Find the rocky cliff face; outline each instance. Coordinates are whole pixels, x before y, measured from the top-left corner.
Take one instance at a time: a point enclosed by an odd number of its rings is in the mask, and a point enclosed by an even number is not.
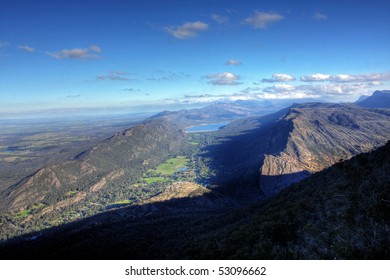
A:
[[[312,107],[293,108],[279,121],[290,121],[293,127],[284,149],[278,153],[264,155],[264,160],[260,169],[260,185],[264,192],[269,195],[277,192],[290,184],[298,181],[312,173],[320,171],[339,161],[348,159],[355,155],[369,151],[382,145],[390,139],[390,120],[388,116],[371,111],[344,105],[336,105],[327,107],[316,106]]]
[[[235,121],[216,133],[214,137],[218,143],[206,149],[208,155],[216,171],[216,176],[212,179],[212,183],[223,186],[230,194],[237,196],[258,189],[258,196],[275,194],[292,183],[297,182],[311,174],[324,169],[339,161],[348,159],[355,155],[369,151],[386,143],[390,138],[390,111],[386,109],[369,109],[358,107],[354,105],[338,104],[309,103],[301,105],[297,104],[274,114],[262,117],[255,117]],[[242,199],[249,199],[257,196],[252,193]]]

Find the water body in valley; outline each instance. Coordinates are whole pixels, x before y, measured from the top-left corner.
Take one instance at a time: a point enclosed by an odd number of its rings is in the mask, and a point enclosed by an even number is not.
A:
[[[193,126],[186,128],[186,132],[191,133],[200,132],[215,131],[224,126],[228,124],[228,122],[223,122],[225,123],[218,123],[204,124]]]

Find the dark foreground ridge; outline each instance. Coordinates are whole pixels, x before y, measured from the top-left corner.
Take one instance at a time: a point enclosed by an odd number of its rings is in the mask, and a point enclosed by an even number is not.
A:
[[[359,155],[347,161],[342,161],[327,169],[309,177],[261,203],[257,203],[247,208],[198,212],[185,205],[196,205],[198,199],[216,199],[210,193],[193,198],[184,198],[142,206],[129,207],[107,212],[84,220],[38,233],[22,236],[0,244],[0,257],[4,259],[390,259],[390,142],[373,152]],[[149,211],[148,215],[137,218],[136,212],[141,211]],[[159,211],[152,211],[158,207]]]

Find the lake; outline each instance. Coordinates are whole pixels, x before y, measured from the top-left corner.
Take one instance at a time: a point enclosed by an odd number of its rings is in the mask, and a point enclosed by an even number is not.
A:
[[[225,123],[218,123],[206,124],[198,125],[186,128],[186,132],[191,133],[200,132],[215,131],[224,126],[228,124],[228,122],[223,122]]]

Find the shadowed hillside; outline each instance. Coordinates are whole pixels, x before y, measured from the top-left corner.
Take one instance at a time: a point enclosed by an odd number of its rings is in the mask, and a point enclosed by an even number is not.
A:
[[[75,223],[32,235],[22,237],[0,244],[0,257],[10,259],[150,259],[310,259],[388,259],[390,255],[390,215],[390,143],[371,153],[359,155],[348,161],[341,162],[294,185],[265,201],[243,209],[226,211],[187,211],[176,205],[194,205],[198,199],[210,199],[208,193],[200,192],[198,196],[151,204],[148,217],[137,218],[133,215],[146,206],[131,207],[109,212]],[[153,208],[166,209],[152,213]]]

